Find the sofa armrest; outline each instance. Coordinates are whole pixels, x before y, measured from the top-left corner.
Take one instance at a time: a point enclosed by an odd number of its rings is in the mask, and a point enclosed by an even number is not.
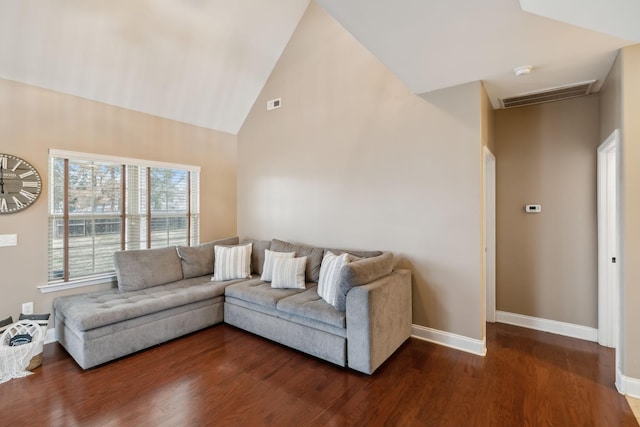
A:
[[[371,374],[411,335],[412,313],[411,288],[411,274],[409,270],[399,269],[368,284],[352,288],[347,295],[346,319],[347,323],[347,348],[348,366],[353,369],[364,373]]]

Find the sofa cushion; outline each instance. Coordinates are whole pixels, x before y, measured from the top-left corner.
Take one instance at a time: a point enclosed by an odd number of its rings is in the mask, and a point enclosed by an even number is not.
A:
[[[218,281],[223,281],[237,279],[244,279],[249,277],[251,273],[250,266],[252,247],[252,243],[235,246],[222,246],[216,245],[214,248],[216,261],[214,265],[214,276],[211,280]]]
[[[233,237],[204,243],[194,246],[177,246],[178,254],[181,260],[183,275],[184,279],[213,274],[214,270],[214,247],[217,245],[234,245],[238,244],[238,237]]]
[[[325,301],[318,295],[317,289],[314,285],[305,291],[282,299],[278,301],[276,306],[279,311],[311,319],[341,328],[346,328],[346,312],[339,311]]]
[[[325,256],[327,252],[331,252],[336,255],[340,255],[344,253],[348,253],[356,257],[361,258],[370,258],[379,256],[384,253],[381,251],[367,251],[361,250],[339,249],[325,248],[324,251]]]
[[[263,267],[265,260],[265,249],[270,249],[271,244],[270,240],[243,239],[240,244],[252,243],[251,268],[251,274],[262,275],[263,271]]]
[[[212,242],[208,242],[195,246],[178,246],[177,249],[181,261],[184,279],[189,278],[213,274],[214,258],[214,245]]]
[[[85,331],[166,310],[179,306],[223,296],[225,287],[235,282],[211,282],[207,276],[181,280],[173,283],[125,293],[120,293],[115,289],[99,292],[61,297],[54,299],[54,308],[56,313],[60,312],[64,315],[66,322],[79,331]]]
[[[261,280],[266,282],[270,282],[272,281],[274,266],[274,261],[276,257],[295,258],[295,252],[277,252],[266,249],[264,256],[264,265],[262,271]]]
[[[298,293],[304,292],[304,289],[273,289],[270,284],[264,282],[259,279],[252,279],[231,285],[225,289],[225,296],[232,297],[272,309],[276,309],[276,305],[279,300]]]
[[[337,293],[336,308],[341,311],[346,311],[346,295],[353,287],[360,286],[371,282],[392,272],[394,260],[393,254],[388,251],[379,256],[371,258],[366,258],[352,262],[344,266],[341,271],[340,286]]]
[[[305,289],[305,269],[307,257],[288,258],[280,256],[282,257],[274,257],[271,287],[276,288],[288,288]]]
[[[271,250],[279,252],[295,252],[297,258],[298,257],[307,256],[306,270],[305,272],[306,280],[312,282],[318,282],[321,263],[324,251],[322,248],[292,243],[275,239],[273,239],[271,245]]]
[[[177,281],[183,278],[181,261],[175,246],[165,248],[118,251],[114,253],[114,261],[118,284],[120,292],[134,291]]]

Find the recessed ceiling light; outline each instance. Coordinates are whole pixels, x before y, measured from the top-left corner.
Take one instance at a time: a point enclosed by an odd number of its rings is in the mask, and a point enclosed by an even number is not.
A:
[[[532,71],[533,67],[530,65],[525,65],[523,66],[515,67],[514,72],[516,76],[520,76],[528,74]]]

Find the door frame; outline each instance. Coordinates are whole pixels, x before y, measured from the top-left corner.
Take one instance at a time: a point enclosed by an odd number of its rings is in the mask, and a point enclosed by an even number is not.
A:
[[[493,323],[496,321],[496,159],[492,152],[485,145],[484,150],[484,218],[485,222],[484,227],[485,273],[485,321]]]
[[[619,132],[616,128],[611,134],[599,147],[597,153],[597,209],[598,231],[598,344],[619,349],[620,331],[620,279],[619,274],[620,252],[620,231],[619,224],[620,202],[619,192],[621,188]],[[616,370],[619,366],[619,357],[616,353]]]

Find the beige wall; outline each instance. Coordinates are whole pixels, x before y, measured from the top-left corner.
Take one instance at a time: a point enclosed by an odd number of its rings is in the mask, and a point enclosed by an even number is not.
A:
[[[482,145],[485,146],[495,155],[496,150],[495,139],[495,113],[485,89],[482,85],[481,106],[481,125]]]
[[[539,105],[496,111],[497,205],[497,310],[592,327],[597,327],[597,234],[596,211],[596,152],[600,142],[599,123],[599,95]],[[542,204],[542,213],[528,214],[523,211],[526,204]]]
[[[621,56],[619,53],[600,91],[600,141],[604,142],[613,131],[622,127],[622,80]]]
[[[416,96],[318,6],[312,2],[238,135],[238,229],[240,235],[258,238],[280,238],[322,246],[393,250],[404,265],[413,271],[413,322],[417,324],[478,339],[483,337],[481,285],[481,234],[480,221],[481,199],[481,84],[474,83],[432,93],[424,98]],[[266,100],[282,97],[282,108],[266,112]]]
[[[486,298],[487,292],[487,284],[486,280],[487,276],[487,250],[488,246],[487,241],[487,233],[492,231],[487,229],[487,219],[486,214],[487,210],[486,201],[487,196],[485,190],[487,172],[485,166],[485,153],[482,149],[480,159],[482,167],[481,194],[481,211],[480,224],[482,236],[482,243],[480,248],[481,256],[482,275],[481,280],[482,284],[481,293],[481,297],[483,325],[484,335],[486,335],[486,323],[487,315],[486,310],[487,302]],[[482,146],[487,148],[495,158],[495,113],[483,85],[481,97],[481,140]],[[494,275],[495,273],[495,264],[494,266]],[[493,233],[496,232],[494,227]]]
[[[619,130],[619,141],[622,141],[622,110],[623,106],[622,99],[622,56],[619,52],[612,67],[600,90],[600,141],[604,142],[615,130]],[[617,251],[617,265],[621,272],[624,267],[625,258],[621,247],[624,242],[624,231],[623,210],[620,205],[622,194],[622,188],[618,188],[618,205],[617,216],[618,224],[622,238],[619,239]],[[620,361],[624,358],[625,341],[624,334],[620,334],[620,344],[616,350],[617,356],[621,356]],[[622,176],[622,146],[620,146],[617,153],[617,161],[619,166],[618,173]],[[622,326],[622,318],[621,313],[615,313],[620,320]],[[620,293],[620,297],[624,300],[624,288]],[[624,302],[620,306],[621,312],[624,312]],[[623,275],[619,274],[621,285],[623,280]],[[622,362],[620,368],[625,364]]]
[[[603,142],[615,129],[620,129],[621,151],[620,160],[621,187],[620,192],[622,208],[619,214],[621,239],[618,257],[619,261],[622,300],[621,309],[622,326],[620,354],[622,375],[633,378],[640,379],[640,336],[637,329],[640,324],[640,313],[637,306],[640,299],[640,169],[640,124],[638,120],[640,116],[640,45],[635,45],[621,50],[601,90],[601,131],[600,138]]]
[[[10,315],[17,317],[22,302],[35,301],[35,312],[51,312],[51,299],[65,293],[40,294],[35,287],[47,283],[47,171],[48,149],[52,148],[186,164],[201,166],[201,210],[202,218],[201,241],[236,234],[236,136],[193,126],[114,107],[22,84],[0,79],[0,152],[20,156],[34,165],[42,176],[45,189],[35,204],[22,212],[0,216],[0,234],[18,234],[18,247],[0,247],[0,318]],[[84,288],[74,292],[89,290]]]
[[[640,335],[637,330],[640,323],[640,311],[637,306],[640,301],[640,116],[640,44],[621,49],[622,73],[622,150],[623,155],[622,168],[622,198],[623,202],[622,223],[622,263],[620,267],[622,272],[623,300],[623,333],[624,344],[622,362],[623,374],[633,378],[640,379]]]

